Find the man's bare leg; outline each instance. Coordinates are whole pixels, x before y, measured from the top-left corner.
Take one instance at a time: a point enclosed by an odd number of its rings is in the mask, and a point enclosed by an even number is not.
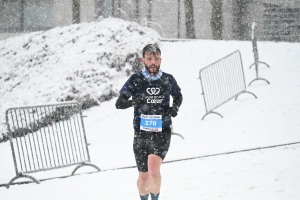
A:
[[[156,194],[160,193],[161,181],[160,167],[162,163],[162,158],[156,155],[152,154],[148,156],[148,172],[139,172],[139,176],[137,181],[137,185],[139,192],[140,195],[143,196],[147,195],[150,191],[152,194]]]
[[[139,172],[139,176],[137,181],[137,185],[139,192],[139,193],[141,196],[145,196],[145,195],[149,194],[149,176],[148,172]]]
[[[161,181],[160,167],[162,163],[162,158],[154,154],[150,154],[148,157],[148,166],[149,184],[149,190],[152,194],[156,194],[160,193]]]

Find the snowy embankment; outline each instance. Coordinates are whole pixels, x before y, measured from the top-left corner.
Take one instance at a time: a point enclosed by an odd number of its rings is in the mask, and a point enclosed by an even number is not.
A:
[[[88,108],[110,99],[116,95],[120,86],[118,80],[123,77],[127,76],[140,67],[140,61],[141,51],[144,46],[149,43],[159,42],[159,34],[153,30],[132,22],[128,22],[118,19],[110,18],[99,22],[85,23],[64,27],[55,28],[51,30],[43,32],[37,32],[0,41],[0,97],[1,101],[0,106],[0,141],[7,132],[5,122],[5,110],[13,106],[40,104],[58,102],[70,100],[76,100],[82,103],[84,108]]]

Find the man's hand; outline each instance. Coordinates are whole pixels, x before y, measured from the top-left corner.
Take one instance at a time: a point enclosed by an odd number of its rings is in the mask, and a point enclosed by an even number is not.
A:
[[[143,97],[139,97],[135,98],[133,101],[132,99],[132,103],[133,107],[140,107],[142,105],[146,104],[146,99]]]
[[[170,107],[167,112],[168,115],[174,117],[178,116],[177,115],[177,110],[175,108],[171,107]]]
[[[126,109],[130,107],[132,107],[132,100],[128,100],[128,99],[125,95],[121,94],[120,94],[117,100],[115,105],[117,109]]]

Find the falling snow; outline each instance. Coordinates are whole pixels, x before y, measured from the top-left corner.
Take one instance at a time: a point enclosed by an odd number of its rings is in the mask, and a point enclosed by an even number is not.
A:
[[[248,67],[254,62],[251,42],[225,41],[216,41],[205,40],[201,41],[169,43],[165,42],[159,43],[163,57],[161,68],[175,77],[182,90],[184,99],[178,115],[173,121],[174,125],[174,132],[184,135],[184,140],[176,135],[172,136],[171,146],[164,162],[195,157],[295,142],[299,142],[300,82],[299,44],[293,43],[258,42],[260,58],[269,64],[270,68],[261,65],[258,75],[269,80],[271,84],[260,81],[255,82],[246,89],[258,95],[258,99],[244,93],[237,101],[233,100],[216,109],[225,117],[211,115],[201,122],[201,118],[205,113],[205,108],[201,92],[200,82],[198,78],[200,69],[238,49],[241,51],[247,85],[255,76],[255,70]],[[162,164],[162,180],[161,199],[246,199],[267,199],[278,200],[283,199],[296,200],[300,198],[298,187],[300,176],[299,166],[300,144],[291,145],[225,155],[206,157],[178,162]],[[88,109],[82,113],[88,117],[84,119],[92,163],[100,167],[102,172],[90,174],[84,174],[95,170],[88,167],[82,169],[77,172],[78,176],[68,178],[45,181],[40,184],[14,185],[8,190],[0,186],[1,200],[7,200],[14,199],[19,200],[52,199],[106,199],[117,200],[121,198],[126,199],[138,199],[136,180],[138,173],[136,168],[132,168],[120,170],[109,170],[121,167],[136,166],[132,149],[133,133],[132,125],[133,109],[121,110],[115,109],[116,97],[108,101],[104,102],[99,106]],[[0,184],[6,184],[15,175],[9,142],[0,143]],[[30,174],[39,179],[69,175],[76,166],[61,169]],[[123,84],[128,77],[125,76],[120,79]],[[24,95],[29,93],[19,92]]]

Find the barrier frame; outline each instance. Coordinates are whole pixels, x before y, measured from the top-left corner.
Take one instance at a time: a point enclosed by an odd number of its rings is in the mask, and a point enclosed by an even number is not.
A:
[[[266,63],[259,60],[259,57],[257,44],[257,40],[255,32],[256,23],[254,22],[253,21],[252,28],[252,43],[254,58],[254,63],[250,65],[249,69],[250,68],[254,65],[255,65],[256,74],[256,78],[250,82],[248,86],[249,86],[255,81],[261,80],[267,82],[269,84],[271,83],[267,80],[263,78],[260,78],[258,74],[258,68],[259,64],[263,64],[267,66],[269,69],[269,65]]]
[[[81,108],[80,104],[76,101],[70,101],[61,103],[38,105],[13,107],[6,110],[6,122],[8,129],[8,134],[15,168],[16,176],[10,180],[6,187],[8,189],[13,182],[20,178],[28,178],[39,185],[40,181],[33,176],[28,174],[31,173],[55,169],[77,165],[70,175],[73,176],[78,169],[84,166],[90,166],[100,171],[101,171],[99,167],[91,163],[90,157]],[[52,135],[49,126],[52,126],[53,124]],[[51,142],[43,141],[48,138]],[[49,148],[51,144],[52,154]],[[48,136],[46,130],[47,126],[48,128]],[[27,169],[26,163],[30,165]],[[47,161],[51,161],[48,165]],[[69,157],[66,156],[68,152]],[[28,158],[24,155],[27,154]],[[32,113],[29,112],[31,109]],[[35,119],[36,116],[38,120]],[[57,155],[56,158],[55,151]],[[51,163],[52,160],[54,164]]]
[[[206,112],[202,119],[203,120],[207,115],[212,114],[216,114],[223,118],[223,117],[220,113],[213,111],[217,108],[229,101],[235,97],[235,101],[242,93],[248,93],[252,95],[256,98],[258,97],[250,91],[246,91],[246,84],[243,67],[240,50],[234,52],[205,67],[199,71],[199,77],[201,85],[204,101]],[[209,73],[210,76],[215,76],[215,82],[217,79],[222,80],[223,77],[223,84],[225,80],[225,82],[229,83],[229,86],[218,86],[220,87],[213,88],[213,86],[208,86],[211,84],[207,82],[209,76],[203,76],[203,73],[214,67],[218,69],[211,70]],[[239,73],[234,75],[225,73],[231,66],[235,66],[240,67],[240,69],[236,68],[236,69],[240,70]],[[238,90],[237,88],[228,87],[232,85],[237,85],[237,84],[240,84]],[[239,60],[234,60],[234,57],[237,53]],[[217,101],[217,103],[212,103],[209,101]],[[225,96],[224,98],[219,96],[221,95]],[[229,92],[232,95],[228,95]]]

